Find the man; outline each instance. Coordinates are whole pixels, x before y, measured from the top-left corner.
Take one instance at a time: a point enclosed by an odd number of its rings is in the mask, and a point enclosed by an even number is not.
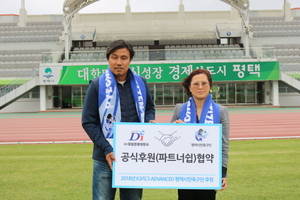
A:
[[[130,44],[123,40],[116,40],[107,49],[106,56],[109,66],[105,73],[91,81],[86,94],[82,115],[82,125],[84,129],[94,143],[93,156],[94,161],[93,180],[93,200],[113,200],[115,195],[116,189],[112,187],[112,163],[115,159],[112,146],[113,132],[113,122],[154,122],[155,116],[155,109],[149,89],[146,82],[145,78],[134,73],[129,67],[131,61],[135,53]],[[135,189],[125,188],[120,190],[120,196],[121,200],[140,200],[142,197],[142,189]]]

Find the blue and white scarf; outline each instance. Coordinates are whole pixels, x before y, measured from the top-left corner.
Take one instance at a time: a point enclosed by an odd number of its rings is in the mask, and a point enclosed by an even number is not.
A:
[[[219,124],[220,122],[220,109],[219,105],[215,103],[212,99],[212,96],[209,94],[206,99],[203,106],[202,111],[200,118],[199,123],[210,124]],[[197,123],[198,119],[197,121],[196,106],[194,100],[191,96],[188,101],[183,105],[179,115],[179,119],[180,119],[186,123]]]
[[[119,93],[118,91],[116,79],[115,78],[109,67],[108,68],[105,73],[100,76],[99,81],[98,104],[100,120],[100,125],[104,135],[107,140],[111,143],[113,138],[113,122],[121,122],[121,113]],[[145,109],[146,95],[146,91],[144,83],[140,76],[132,72],[133,71],[129,68],[130,83],[132,91],[133,96],[135,101],[137,111],[140,122],[144,123]]]

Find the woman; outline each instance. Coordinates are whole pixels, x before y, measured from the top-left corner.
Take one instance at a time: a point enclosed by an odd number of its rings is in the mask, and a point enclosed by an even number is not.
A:
[[[182,104],[177,104],[174,109],[174,112],[172,117],[171,122],[176,123],[193,123],[222,124],[222,190],[227,187],[226,177],[227,173],[228,154],[229,144],[229,120],[227,108],[214,102],[210,94],[210,90],[212,86],[212,79],[210,74],[208,70],[202,69],[197,69],[192,72],[188,77],[183,80],[182,85],[186,93],[190,98],[186,103]],[[192,190],[178,189],[178,200],[198,200],[202,199],[207,200],[214,200],[216,197],[216,190]]]

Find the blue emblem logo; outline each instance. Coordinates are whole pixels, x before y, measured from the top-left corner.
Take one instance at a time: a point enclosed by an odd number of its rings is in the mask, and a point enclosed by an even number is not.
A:
[[[206,138],[208,137],[209,133],[206,131],[202,129],[199,129],[199,130],[195,132],[195,137],[197,141],[201,141]]]
[[[42,76],[48,79],[51,79],[49,78],[53,77],[51,68],[46,68],[44,72],[45,72],[45,75]]]

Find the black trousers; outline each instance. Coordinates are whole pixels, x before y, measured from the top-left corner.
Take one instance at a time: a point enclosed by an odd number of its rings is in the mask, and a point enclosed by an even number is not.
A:
[[[216,198],[216,191],[214,190],[190,190],[178,189],[178,200],[215,200]]]

